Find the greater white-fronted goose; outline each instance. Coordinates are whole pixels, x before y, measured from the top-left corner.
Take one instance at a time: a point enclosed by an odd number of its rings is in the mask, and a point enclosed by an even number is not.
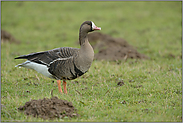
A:
[[[87,72],[91,65],[94,57],[94,53],[93,49],[88,40],[88,32],[91,32],[95,30],[101,30],[101,28],[96,26],[92,21],[86,21],[81,24],[79,32],[79,37],[80,49],[76,48],[66,47],[57,48],[52,50],[42,52],[32,53],[27,55],[23,55],[15,58],[16,59],[28,59],[24,63],[16,65],[15,67],[23,67],[36,70],[38,72],[50,78],[56,79],[57,81],[59,92],[63,93],[62,92],[61,85],[60,86],[61,81],[59,80],[63,80],[64,93],[67,93],[66,84],[66,80],[71,80],[76,78],[82,75]]]

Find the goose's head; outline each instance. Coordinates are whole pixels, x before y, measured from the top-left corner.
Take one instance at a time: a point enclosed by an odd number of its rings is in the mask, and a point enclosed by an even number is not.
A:
[[[90,21],[86,21],[82,23],[80,29],[80,31],[93,32],[91,31],[97,30],[101,30],[101,28],[96,26],[94,23],[95,22]]]

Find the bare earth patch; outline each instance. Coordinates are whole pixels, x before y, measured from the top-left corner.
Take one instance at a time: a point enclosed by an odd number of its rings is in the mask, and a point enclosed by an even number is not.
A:
[[[22,111],[27,115],[31,115],[35,117],[39,117],[45,119],[62,118],[64,118],[66,116],[70,118],[74,117],[75,116],[79,116],[76,111],[78,110],[73,106],[72,102],[67,102],[69,101],[58,99],[57,97],[53,97],[50,99],[46,98],[37,100],[32,100],[28,102],[26,102],[24,106],[20,106],[18,109],[20,110],[18,111]]]
[[[15,39],[14,36],[7,31],[3,30],[1,30],[1,42],[3,43],[4,42],[8,42],[13,43],[20,44],[20,41]]]
[[[100,60],[125,60],[129,58],[132,59],[147,59],[149,58],[145,55],[140,53],[132,46],[125,40],[121,38],[114,38],[109,35],[100,33],[101,32],[93,32],[88,35],[88,39],[90,42],[93,48],[99,52],[95,54],[95,59]]]

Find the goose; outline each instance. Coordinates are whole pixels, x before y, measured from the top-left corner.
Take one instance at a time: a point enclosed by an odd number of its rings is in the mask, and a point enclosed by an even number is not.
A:
[[[67,92],[66,85],[67,85],[66,81],[75,79],[81,76],[88,71],[93,61],[94,57],[94,53],[93,49],[88,40],[88,33],[97,30],[101,30],[101,28],[96,26],[93,21],[86,21],[81,24],[79,31],[79,40],[80,48],[65,47],[57,48],[50,50],[41,52],[31,53],[27,55],[22,55],[18,57],[14,58],[15,59],[26,59],[28,60],[23,63],[19,64],[15,66],[20,68],[23,67],[37,71],[39,73],[43,74],[43,75],[52,79],[56,79],[57,81],[58,89],[60,93],[63,93],[61,87],[61,80],[63,80],[63,85],[64,93],[67,94]]]

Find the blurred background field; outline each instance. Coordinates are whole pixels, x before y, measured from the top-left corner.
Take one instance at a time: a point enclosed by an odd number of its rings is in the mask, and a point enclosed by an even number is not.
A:
[[[130,122],[147,121],[145,122],[157,121],[182,122],[182,2],[178,1],[160,2],[161,1],[151,2],[126,2],[122,1],[116,2],[65,2],[61,1],[49,2],[38,2],[33,1],[29,2],[23,1],[17,2],[1,1],[1,29],[5,30],[12,34],[14,38],[20,41],[20,44],[1,41],[1,121],[44,121],[39,118],[28,117],[16,109],[31,99],[41,99],[45,97],[50,98],[50,91],[54,89],[54,95],[66,100],[71,101],[78,111],[79,117],[69,119],[69,118],[50,120],[53,121],[114,121]],[[23,62],[25,60],[14,60],[14,57],[35,52],[48,50],[59,47],[80,47],[76,42],[78,38],[80,24],[86,20],[91,20],[98,26],[102,28],[101,33],[107,34],[113,37],[125,39],[129,44],[134,46],[139,52],[149,57],[151,59],[145,60],[128,59],[127,61],[113,61],[113,62],[102,60],[103,61],[95,60],[90,69],[84,76],[72,81],[68,81],[68,95],[62,95],[58,93],[56,81],[53,83],[51,79],[45,77],[37,72],[23,68],[19,69],[14,67],[15,65]]]

